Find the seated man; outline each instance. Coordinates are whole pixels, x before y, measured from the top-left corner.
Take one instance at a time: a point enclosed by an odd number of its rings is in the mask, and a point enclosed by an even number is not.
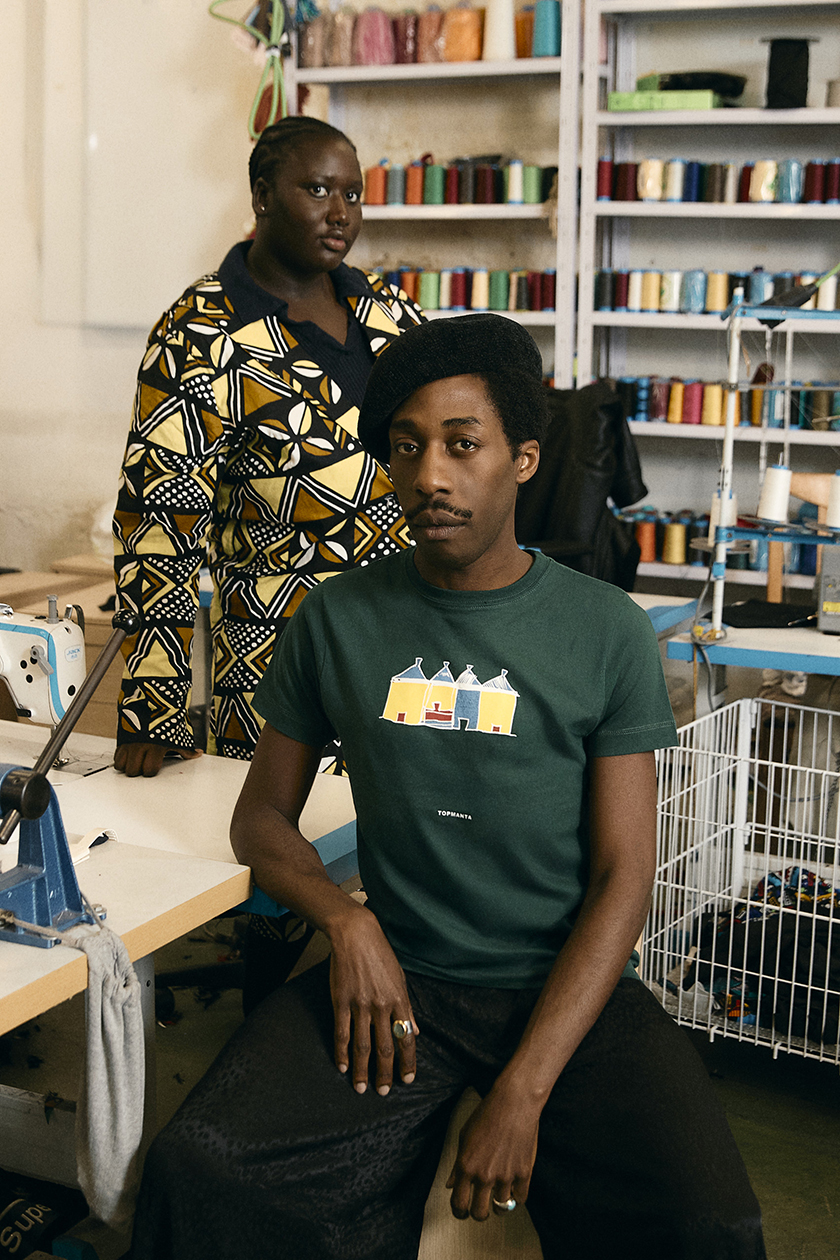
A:
[[[373,369],[359,421],[362,445],[389,469],[416,547],[329,580],[307,596],[280,643],[254,703],[267,721],[235,813],[232,844],[262,889],[329,936],[332,958],[275,992],[256,1009],[150,1150],[136,1221],[132,1260],[247,1255],[264,1260],[412,1260],[418,1253],[424,1210],[452,1109],[467,1085],[482,1098],[465,1127],[449,1182],[453,1215],[480,1220],[527,1203],[546,1259],[755,1260],[764,1256],[759,1207],[707,1074],[689,1042],[639,980],[630,959],[648,908],[655,863],[655,748],[676,742],[653,628],[625,593],[516,546],[513,521],[517,490],[536,470],[545,417],[539,352],[526,331],[500,315],[421,324],[387,348]],[[340,737],[357,808],[359,866],[368,900],[364,906],[333,885],[297,826],[325,742]]]

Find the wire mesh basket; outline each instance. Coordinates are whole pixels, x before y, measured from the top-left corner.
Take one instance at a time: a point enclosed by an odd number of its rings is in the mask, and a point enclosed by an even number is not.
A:
[[[641,976],[678,1022],[710,1032],[840,1065],[840,837],[838,833],[838,790],[840,786],[840,713],[749,698],[737,701],[681,729],[679,746],[658,753],[658,868],[642,952]]]

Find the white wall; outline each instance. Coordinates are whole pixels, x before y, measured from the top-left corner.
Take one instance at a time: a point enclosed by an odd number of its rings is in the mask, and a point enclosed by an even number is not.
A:
[[[208,18],[206,0],[151,0],[108,7],[122,14],[122,24],[87,23],[88,11],[98,18],[104,6],[92,0],[4,0],[0,6],[0,148],[3,323],[0,339],[0,566],[41,569],[63,556],[90,550],[91,527],[98,507],[113,499],[132,403],[134,379],[151,320],[199,273],[217,264],[230,244],[241,236],[249,212],[247,180],[247,114],[260,72],[230,40],[227,27]],[[126,256],[136,277],[161,277],[154,317],[134,327],[94,327],[84,307],[85,251],[100,247],[112,257]],[[123,164],[120,178],[105,182],[87,165],[91,99],[85,87],[83,50],[89,40],[103,53],[96,67],[98,117],[109,126],[110,162]],[[179,108],[166,112],[142,47],[172,38],[166,62],[167,91]],[[165,268],[146,238],[141,247],[129,224],[138,212],[166,225]],[[94,191],[98,235],[82,240],[78,225],[88,217]],[[124,20],[129,7],[141,12],[144,24],[133,33]],[[200,191],[193,199],[183,199],[183,179],[191,179]],[[49,158],[42,178],[44,148]]]

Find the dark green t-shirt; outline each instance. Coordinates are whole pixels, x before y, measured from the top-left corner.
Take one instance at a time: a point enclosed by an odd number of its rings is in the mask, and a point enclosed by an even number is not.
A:
[[[574,922],[587,882],[588,763],[591,758],[647,751],[677,742],[655,636],[648,618],[625,593],[537,554],[528,573],[512,586],[488,592],[447,591],[421,580],[411,550],[332,578],[308,594],[283,635],[254,700],[256,709],[277,731],[314,747],[339,737],[357,810],[359,870],[369,901],[404,968],[468,984],[507,987],[541,987]]]

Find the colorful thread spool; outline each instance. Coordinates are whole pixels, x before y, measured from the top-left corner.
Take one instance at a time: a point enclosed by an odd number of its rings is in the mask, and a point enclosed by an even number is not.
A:
[[[561,17],[559,0],[537,0],[534,9],[534,24],[532,46],[532,57],[555,57],[559,55],[561,44]]]
[[[674,159],[666,164],[663,193],[663,199],[668,202],[682,202],[685,182],[686,163],[684,159]]]
[[[693,160],[687,162],[684,176],[683,201],[688,202],[695,202],[699,200],[701,164]]]
[[[425,169],[423,188],[423,205],[444,205],[446,171],[442,165],[434,164],[428,164]]]
[[[660,287],[660,310],[667,312],[678,312],[680,308],[680,300],[682,277],[683,273],[679,271],[668,271],[662,273]]]
[[[523,204],[523,163],[518,159],[510,161],[506,168],[505,191],[505,200],[507,204]]]
[[[838,275],[833,275],[824,280],[818,289],[817,294],[817,309],[824,311],[832,311],[837,309]]]
[[[706,298],[706,312],[711,313],[722,313],[728,305],[728,272],[711,272],[707,275]]]
[[[479,268],[472,271],[472,285],[470,299],[470,306],[473,311],[486,311],[489,307],[489,273],[487,268]]]
[[[640,270],[633,270],[629,272],[628,283],[627,312],[640,312],[642,309],[642,302],[643,280],[644,273]]]
[[[625,270],[615,270],[614,305],[613,309],[616,311],[626,311],[628,307],[629,283],[629,271]]]
[[[433,271],[423,271],[419,277],[418,304],[425,311],[435,310],[439,309],[440,299],[440,273]]]
[[[665,533],[662,556],[663,563],[681,565],[686,564],[686,537],[687,529],[685,524],[679,521],[672,521],[665,525]]]
[[[395,163],[389,169],[387,175],[387,204],[392,205],[399,205],[404,204],[406,179],[404,166]]]
[[[494,311],[504,311],[508,309],[510,278],[508,271],[496,270],[490,272],[489,279],[489,308]]]
[[[824,204],[840,204],[840,158],[832,158],[826,164],[824,188]]]
[[[656,523],[652,520],[647,519],[636,522],[635,537],[641,551],[640,561],[644,563],[654,563],[656,559]]]
[[[682,423],[695,425],[701,422],[704,387],[703,382],[697,380],[685,381],[683,394]]]
[[[405,205],[419,205],[423,204],[424,181],[425,165],[421,162],[414,162],[407,168],[406,173]]]
[[[791,477],[791,467],[779,464],[767,468],[761,493],[757,514],[760,519],[776,523],[787,523],[788,517]]]
[[[802,196],[804,171],[802,163],[795,159],[783,159],[778,165],[776,193],[777,199],[780,203],[799,203]]]
[[[722,203],[724,199],[725,179],[725,166],[721,163],[711,163],[706,166],[705,175],[705,183],[703,193],[703,201],[707,203]]]
[[[522,171],[522,198],[524,204],[541,204],[543,200],[542,191],[542,173],[540,167],[532,165],[524,165]]]
[[[644,271],[642,277],[641,310],[645,312],[655,312],[659,310],[659,306],[661,283],[661,273],[657,271]]]
[[[737,165],[734,163],[727,163],[725,167],[724,192],[723,201],[728,204],[733,204],[737,202],[738,198],[738,182],[739,174]]]
[[[370,168],[365,171],[364,191],[364,202],[368,205],[382,205],[386,204],[387,186],[387,171],[385,166],[381,164]]]
[[[448,310],[452,308],[452,294],[451,290],[452,280],[452,269],[442,269],[440,275],[439,309]]]
[[[544,311],[552,311],[556,309],[556,271],[553,269],[549,269],[542,273],[540,296],[540,309]]]
[[[724,392],[722,384],[715,382],[707,382],[703,390],[702,407],[700,421],[703,425],[721,426],[725,421],[723,406]]]
[[[684,382],[678,378],[673,378],[670,383],[669,400],[666,419],[668,424],[682,424],[683,412],[684,391],[685,389]]]
[[[450,286],[450,309],[457,310],[465,310],[467,306],[467,281],[466,272],[463,267],[452,268]]]
[[[753,164],[747,163],[742,167],[739,178],[737,199],[739,203],[747,203],[750,199],[750,187],[753,168]]]
[[[669,380],[661,378],[652,378],[650,387],[649,408],[649,421],[661,423],[667,421],[667,416],[671,385]]]
[[[595,278],[595,309],[599,311],[609,311],[613,310],[614,290],[614,272],[610,269],[602,269],[597,272]]]
[[[680,294],[680,309],[683,313],[692,314],[700,314],[705,312],[706,306],[707,276],[703,270],[694,269],[683,272]]]
[[[775,200],[776,185],[778,170],[777,161],[761,159],[754,162],[750,178],[749,191],[749,201],[755,203],[769,203]]]
[[[661,201],[663,194],[664,172],[664,162],[660,159],[645,159],[639,162],[637,172],[637,191],[639,199],[645,201]]]
[[[825,195],[826,162],[819,160],[808,162],[805,169],[804,181],[803,201],[807,204],[817,204],[822,203]]]
[[[614,199],[624,201],[637,201],[637,164],[632,162],[622,162],[617,165],[615,173],[615,186]]]
[[[450,205],[459,205],[460,185],[461,172],[458,166],[451,166],[446,169],[445,184],[445,204]]]
[[[597,173],[597,199],[601,201],[606,201],[611,200],[612,196],[613,180],[613,163],[611,158],[602,158],[598,160]]]
[[[482,163],[475,168],[476,181],[475,188],[475,198],[476,204],[494,204],[496,200],[495,195],[495,184],[493,167]]]

